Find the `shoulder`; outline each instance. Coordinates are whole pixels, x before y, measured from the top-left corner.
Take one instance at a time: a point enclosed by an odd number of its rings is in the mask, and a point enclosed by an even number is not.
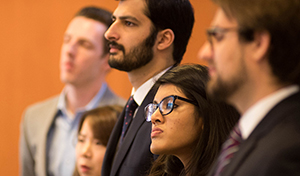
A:
[[[25,110],[25,112],[32,112],[42,110],[45,108],[48,108],[50,106],[56,106],[58,102],[59,96],[60,95],[56,95],[56,96],[48,98],[48,99],[32,104],[28,106]]]
[[[110,105],[117,104],[123,106],[125,106],[126,102],[125,99],[124,99],[113,92],[113,90],[111,90],[107,85],[107,87],[101,100],[100,105]]]
[[[33,104],[28,106],[24,111],[23,116],[24,119],[22,120],[29,119],[36,120],[40,119],[41,116],[45,116],[45,114],[47,115],[51,113],[52,114],[54,114],[56,110],[57,105],[59,97],[58,95],[47,99]]]

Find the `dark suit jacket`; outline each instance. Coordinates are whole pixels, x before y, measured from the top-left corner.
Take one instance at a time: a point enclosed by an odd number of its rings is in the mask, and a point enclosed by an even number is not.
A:
[[[249,138],[242,143],[239,150],[232,159],[221,175],[224,176],[283,176],[300,175],[300,94],[299,92],[285,99],[278,104],[267,114],[250,135]]]
[[[155,157],[150,151],[151,137],[151,123],[145,121],[144,114],[144,110],[145,106],[152,102],[159,86],[155,84],[148,93],[145,98],[138,110],[135,117],[131,123],[128,130],[126,134],[123,142],[117,152],[116,151],[121,133],[123,124],[124,116],[124,109],[123,111],[118,120],[118,121],[113,130],[107,145],[107,148],[102,167],[102,176],[113,176],[117,175],[122,176],[142,176],[147,174]]]

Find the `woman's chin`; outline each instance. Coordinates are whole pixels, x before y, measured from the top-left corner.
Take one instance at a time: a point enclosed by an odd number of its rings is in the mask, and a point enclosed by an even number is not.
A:
[[[158,155],[162,154],[160,148],[159,149],[156,145],[152,144],[150,146],[150,151],[154,154]]]

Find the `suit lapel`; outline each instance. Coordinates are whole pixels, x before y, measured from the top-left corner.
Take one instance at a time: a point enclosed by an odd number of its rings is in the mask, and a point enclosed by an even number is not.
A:
[[[292,112],[294,107],[293,106],[293,101],[299,101],[296,99],[300,99],[300,93],[297,93],[297,94],[290,96],[277,104],[276,106],[272,108],[257,126],[253,131],[246,141],[244,141],[241,145],[239,150],[224,171],[224,176],[231,176],[235,174],[235,173],[242,164],[253,150],[254,150],[258,141],[270,131],[279,123],[284,119],[286,113]]]
[[[144,110],[145,106],[152,102],[155,95],[159,86],[156,83],[151,89],[143,101],[143,102],[139,108],[134,119],[133,120],[129,128],[122,144],[120,148],[119,148],[114,160],[114,163],[112,167],[111,175],[116,175],[116,174],[120,167],[126,155],[130,149],[130,147],[132,144],[138,132],[140,127],[145,123],[147,123],[144,118]],[[121,117],[123,118],[124,117],[124,113]],[[122,129],[122,126],[118,128]],[[121,120],[122,122],[124,121],[122,120]]]
[[[227,167],[225,167],[225,169],[222,175],[223,176],[231,176],[235,174],[235,173],[238,169],[243,163],[247,157],[255,148],[257,141],[255,138],[251,138],[250,140],[245,141],[245,143],[241,144],[240,149],[235,155],[234,157]]]
[[[57,106],[58,98],[55,98],[52,103],[44,109],[44,114],[39,118],[43,118],[44,120],[44,124],[40,124],[41,129],[40,131],[41,133],[38,145],[38,151],[36,152],[40,152],[36,155],[40,157],[38,157],[36,163],[37,166],[34,168],[37,168],[38,172],[36,173],[40,173],[42,175],[46,175],[46,161],[47,149],[46,151],[47,145],[47,136],[50,128],[55,118],[55,116],[57,112]]]

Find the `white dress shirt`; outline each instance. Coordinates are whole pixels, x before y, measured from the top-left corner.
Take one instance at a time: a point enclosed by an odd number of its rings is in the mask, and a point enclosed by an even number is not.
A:
[[[168,68],[162,71],[151,78],[144,83],[136,90],[133,87],[132,89],[131,96],[132,94],[135,101],[138,105],[139,106],[141,105],[144,99],[150,90],[156,82],[165,72],[171,68],[172,67],[168,67]],[[136,113],[137,112],[139,107],[138,107],[135,112]],[[135,117],[135,113],[134,115],[133,118]]]
[[[255,128],[272,108],[274,107],[280,102],[284,99],[295,93],[299,91],[299,86],[293,85],[281,89],[267,96],[259,101],[248,109],[244,114],[239,121],[239,127],[241,131],[242,137],[245,141],[246,140]]]

